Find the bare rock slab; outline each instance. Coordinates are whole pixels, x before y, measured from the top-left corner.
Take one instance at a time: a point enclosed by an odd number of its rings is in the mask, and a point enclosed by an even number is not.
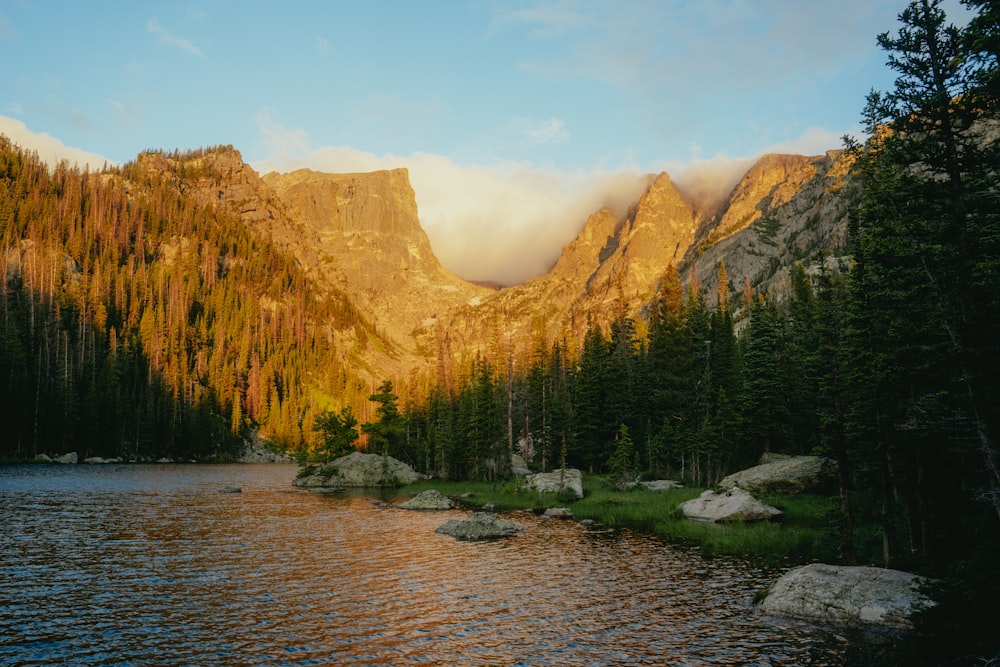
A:
[[[878,627],[901,630],[911,630],[913,614],[935,604],[919,590],[925,580],[917,575],[897,570],[869,567],[837,566],[816,563],[793,569],[781,577],[773,584],[757,607],[758,613],[810,621],[822,624],[863,627]]]
[[[734,488],[722,493],[716,493],[710,490],[703,492],[699,497],[680,504],[680,508],[687,518],[703,521],[714,522],[755,521],[776,519],[783,514],[780,510],[758,500],[749,493],[740,488]]]
[[[465,520],[451,519],[437,528],[435,532],[466,540],[473,540],[492,539],[511,536],[523,530],[523,526],[515,522],[499,519],[494,515],[486,513],[478,513],[471,519]]]
[[[435,489],[429,489],[421,492],[412,498],[395,506],[405,509],[434,511],[439,510],[446,510],[454,508],[454,504],[452,500]]]
[[[827,476],[834,470],[835,464],[832,460],[817,456],[773,456],[767,458],[759,465],[732,474],[722,479],[720,486],[725,489],[739,487],[753,493],[776,493],[793,494],[811,491],[821,486]]]

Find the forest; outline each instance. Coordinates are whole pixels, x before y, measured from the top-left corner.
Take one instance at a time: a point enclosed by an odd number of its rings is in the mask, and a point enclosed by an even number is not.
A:
[[[845,563],[871,559],[902,567],[989,569],[1000,544],[1000,456],[996,441],[1000,411],[1000,83],[1000,6],[991,0],[965,0],[973,18],[961,29],[949,23],[936,0],[914,0],[901,15],[898,31],[877,36],[897,77],[893,90],[871,93],[864,108],[865,143],[844,137],[862,193],[852,213],[845,259],[822,257],[794,267],[789,295],[758,294],[750,285],[730,285],[723,265],[713,305],[698,284],[682,284],[677,267],[665,267],[657,295],[641,313],[592,314],[585,340],[531,340],[527,356],[505,341],[420,384],[427,390],[394,393],[401,379],[388,379],[372,393],[344,353],[344,331],[363,339],[378,335],[344,293],[318,293],[290,254],[225,210],[195,204],[176,183],[221,174],[198,173],[198,158],[215,148],[164,155],[174,171],[147,169],[141,160],[93,173],[62,164],[53,168],[0,136],[0,339],[0,457],[22,460],[67,451],[132,460],[233,460],[250,434],[263,433],[277,449],[325,459],[359,446],[402,459],[422,471],[452,479],[501,480],[511,474],[511,453],[521,453],[536,470],[569,466],[622,479],[673,477],[704,488],[767,453],[822,453],[838,463],[836,526]],[[371,393],[372,419],[358,428],[357,397]]]
[[[580,347],[569,341],[535,341],[528,359],[501,345],[468,361],[453,383],[443,377],[427,398],[398,411],[390,382],[373,395],[378,419],[363,430],[379,434],[376,448],[446,478],[502,479],[510,474],[511,453],[522,454],[536,470],[570,466],[627,479],[672,477],[709,488],[730,472],[754,464],[763,453],[820,453],[837,461],[838,529],[845,563],[875,554],[882,563],[902,566],[946,562],[957,551],[995,554],[1000,530],[1000,463],[996,440],[1000,410],[1000,125],[997,115],[998,6],[992,2],[969,2],[977,15],[961,30],[948,23],[939,3],[919,0],[902,12],[898,32],[877,37],[898,77],[894,91],[870,93],[862,116],[871,139],[861,144],[845,136],[862,194],[851,216],[847,260],[821,257],[793,268],[790,294],[780,299],[729,283],[723,265],[713,306],[697,284],[682,286],[675,267],[666,268],[657,296],[638,318],[619,309],[604,321],[594,318]]]
[[[357,382],[334,345],[330,331],[369,327],[344,294],[315,295],[293,257],[225,211],[197,205],[175,185],[180,179],[196,177],[191,166],[205,150],[171,155],[174,173],[143,167],[140,160],[94,174],[61,164],[51,171],[37,158],[0,137],[0,264],[6,287],[0,294],[0,413],[5,428],[0,455],[17,458],[66,452],[131,460],[226,460],[235,457],[251,429],[262,429],[280,449],[301,445],[303,420],[311,422],[311,386],[319,383],[343,387]]]

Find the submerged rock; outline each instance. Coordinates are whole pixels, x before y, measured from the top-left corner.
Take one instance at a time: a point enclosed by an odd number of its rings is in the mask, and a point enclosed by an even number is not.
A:
[[[450,499],[434,489],[429,489],[421,492],[412,498],[396,505],[397,507],[414,510],[445,510],[454,508],[454,504]]]
[[[770,588],[757,606],[758,613],[844,626],[874,626],[905,630],[913,628],[912,615],[935,604],[919,590],[925,580],[911,573],[883,568],[810,564],[790,571],[778,579]]]
[[[241,493],[242,491],[241,487],[237,486],[226,486],[219,489],[218,492],[224,494]]]
[[[577,498],[583,498],[582,473],[579,469],[567,468],[569,469],[559,469],[546,473],[537,473],[528,475],[524,478],[526,490],[535,491],[541,494],[546,493],[557,493],[565,491],[570,492]]]
[[[758,465],[732,474],[722,479],[720,486],[725,489],[738,487],[753,493],[776,493],[793,494],[811,491],[821,486],[828,475],[834,470],[835,464],[832,460],[817,456],[785,456],[772,454],[762,457],[762,463]]]
[[[523,530],[522,526],[515,522],[498,519],[495,515],[486,513],[478,513],[471,519],[465,520],[451,519],[437,528],[436,532],[460,539],[473,540],[506,537],[513,535]]]
[[[571,509],[566,507],[552,507],[545,509],[542,516],[545,518],[550,518],[569,519],[573,518],[573,513]]]
[[[782,516],[782,511],[758,500],[741,488],[735,488],[722,493],[716,493],[710,490],[704,492],[697,498],[681,503],[679,507],[688,518],[696,520],[714,522],[769,520]]]

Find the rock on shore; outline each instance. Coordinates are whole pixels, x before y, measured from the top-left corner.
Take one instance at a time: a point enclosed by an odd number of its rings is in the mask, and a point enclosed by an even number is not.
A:
[[[722,479],[719,485],[724,489],[738,487],[753,493],[776,493],[793,494],[811,491],[821,486],[827,476],[834,470],[835,464],[832,460],[817,456],[799,456],[765,455],[759,465],[732,474]]]
[[[710,490],[703,492],[698,498],[692,499],[680,504],[680,508],[687,518],[709,522],[754,521],[776,519],[784,514],[779,510],[760,501],[740,488],[734,488],[722,493],[716,493]]]
[[[536,491],[541,494],[548,493],[570,492],[577,498],[583,498],[582,473],[579,469],[569,468],[565,469],[559,469],[546,473],[540,473],[530,474],[525,477],[525,488],[530,491]]]
[[[923,579],[913,574],[897,570],[869,567],[837,566],[816,563],[793,569],[781,577],[773,584],[757,607],[757,611],[765,615],[787,617],[840,626],[872,626],[903,630],[912,629],[912,615],[934,604],[919,590]]]

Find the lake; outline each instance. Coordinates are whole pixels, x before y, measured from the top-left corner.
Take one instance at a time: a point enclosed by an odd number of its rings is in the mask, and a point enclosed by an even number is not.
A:
[[[673,546],[636,532],[590,530],[574,522],[513,513],[504,516],[525,526],[522,534],[501,541],[463,542],[434,532],[445,520],[471,516],[472,511],[416,512],[386,507],[364,494],[322,494],[293,490],[294,465],[0,465],[0,665],[860,665],[849,635],[793,622],[775,623],[752,614],[752,597],[779,573],[732,560],[704,559],[695,548]],[[231,485],[242,488],[241,494],[220,492]]]

